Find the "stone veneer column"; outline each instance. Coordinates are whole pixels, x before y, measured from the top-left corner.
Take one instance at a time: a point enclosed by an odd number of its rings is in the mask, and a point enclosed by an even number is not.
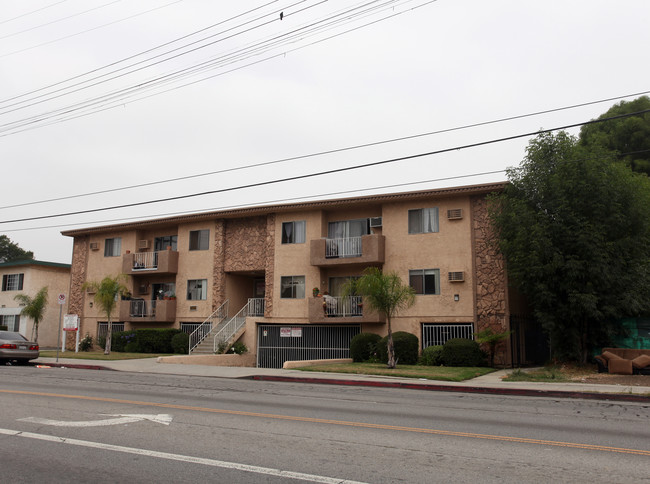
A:
[[[502,332],[509,329],[507,303],[507,283],[504,259],[498,249],[493,231],[488,217],[487,200],[486,196],[473,196],[471,200],[473,249],[474,253],[475,269],[474,277],[475,285],[476,302],[475,315],[477,332],[490,328],[494,332]],[[508,350],[509,346],[504,341],[496,347],[495,364],[502,365],[508,364],[509,360]]]
[[[275,265],[274,259],[275,237],[275,214],[272,213],[267,215],[267,222],[266,226],[267,230],[266,237],[265,266],[265,306],[264,317],[271,317],[273,308],[274,271]]]
[[[87,276],[87,266],[89,246],[89,238],[86,236],[78,236],[74,238],[72,259],[70,277],[70,285],[68,299],[68,314],[76,314],[79,316],[80,324],[79,330],[80,334],[80,340],[85,336],[86,332],[91,333],[84,323],[83,315],[85,296],[85,292],[82,288]],[[72,331],[66,337],[66,348],[74,350],[75,336]]]
[[[215,311],[225,300],[225,272],[224,268],[225,262],[225,226],[226,222],[223,218],[215,221],[214,234],[214,245],[213,282],[212,305],[212,311]]]

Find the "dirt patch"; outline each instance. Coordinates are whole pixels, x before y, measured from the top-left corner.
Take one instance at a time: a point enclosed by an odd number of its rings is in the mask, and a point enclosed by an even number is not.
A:
[[[591,384],[603,384],[629,386],[641,386],[650,387],[650,375],[619,375],[604,373],[592,373],[570,378],[574,381]]]

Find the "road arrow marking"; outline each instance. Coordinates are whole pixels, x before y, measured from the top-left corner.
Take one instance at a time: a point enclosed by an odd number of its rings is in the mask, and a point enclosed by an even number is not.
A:
[[[165,425],[169,425],[172,420],[172,416],[168,414],[159,414],[155,415],[147,414],[124,414],[120,415],[112,415],[117,418],[88,421],[64,421],[31,417],[23,418],[17,420],[20,421],[34,423],[45,425],[63,427],[90,427],[114,425],[132,423],[147,420]]]

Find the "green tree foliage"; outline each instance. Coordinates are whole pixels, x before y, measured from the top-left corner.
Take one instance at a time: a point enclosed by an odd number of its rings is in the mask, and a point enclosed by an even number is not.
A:
[[[592,148],[600,148],[618,153],[617,159],[622,160],[636,172],[650,174],[650,111],[642,114],[605,122],[582,126],[580,134],[580,143],[583,147]],[[615,105],[597,119],[606,118],[650,110],[650,98],[646,95],[631,101],[622,101]]]
[[[368,267],[360,278],[353,280],[344,287],[344,293],[350,295],[355,294],[363,296],[364,306],[385,314],[388,328],[387,341],[388,368],[395,368],[396,366],[391,320],[400,310],[405,309],[413,305],[415,301],[415,294],[413,288],[404,284],[396,272],[384,273],[377,267]]]
[[[628,168],[605,157],[601,151],[588,151],[579,146],[575,138],[561,131],[558,135],[542,134],[530,142],[520,167],[508,170],[509,184],[502,193],[491,198],[490,213],[498,238],[500,248],[507,262],[509,277],[527,297],[536,318],[550,336],[553,357],[586,361],[589,347],[606,339],[613,329],[613,320],[626,316],[632,316],[648,309],[650,284],[650,185],[647,176],[634,173]]]
[[[500,342],[506,339],[511,335],[511,331],[495,332],[490,328],[486,328],[486,329],[475,334],[475,339],[477,343],[488,346],[489,352],[489,363],[490,367],[494,367],[494,357],[496,352],[496,348],[499,343]]]
[[[38,333],[39,325],[43,318],[47,306],[48,294],[48,286],[41,288],[33,298],[24,294],[19,294],[14,297],[14,299],[24,306],[21,312],[21,315],[29,317],[33,320],[32,338],[34,342],[38,342]]]
[[[123,274],[113,277],[107,276],[100,282],[94,282],[90,281],[83,284],[82,289],[85,290],[89,288],[95,292],[94,296],[94,300],[107,317],[107,331],[104,348],[104,355],[110,354],[111,349],[112,327],[112,322],[111,315],[117,304],[118,297],[127,293],[129,289],[121,282],[124,278]]]
[[[32,251],[26,251],[19,247],[19,245],[13,242],[5,235],[0,235],[0,263],[5,262],[9,262],[21,260],[29,260],[34,259],[34,255]]]

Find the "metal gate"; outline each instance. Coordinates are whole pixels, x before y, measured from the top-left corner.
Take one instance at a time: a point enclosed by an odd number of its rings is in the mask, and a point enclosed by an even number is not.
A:
[[[258,325],[257,366],[261,368],[282,368],[285,361],[349,358],[349,346],[351,338],[360,333],[360,325],[335,326],[309,325]]]
[[[422,347],[425,348],[429,346],[440,345],[444,345],[447,340],[454,338],[464,338],[473,340],[473,323],[456,323],[448,324],[424,323],[422,326]]]

